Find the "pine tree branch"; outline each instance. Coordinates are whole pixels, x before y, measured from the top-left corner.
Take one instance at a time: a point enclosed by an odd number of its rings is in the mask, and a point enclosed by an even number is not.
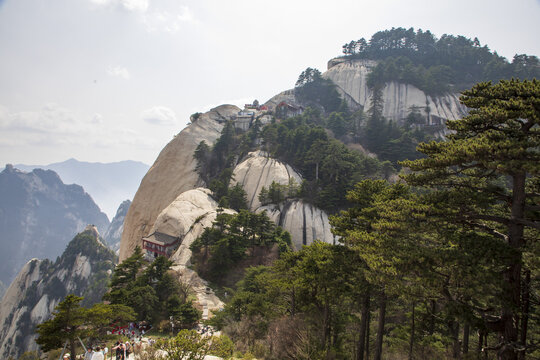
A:
[[[527,219],[515,219],[514,221],[522,225],[534,228],[540,230],[540,222],[525,220]]]
[[[497,198],[503,201],[507,202],[511,200],[511,196],[507,195],[503,193],[491,190],[488,191],[484,188],[462,183],[455,183],[451,182],[449,183],[439,183],[438,185],[447,187],[452,188],[463,188],[480,192],[485,193],[493,194]]]
[[[485,224],[481,223],[470,222],[469,225],[481,229],[498,238],[504,241],[508,241],[508,236],[496,230]]]
[[[492,215],[474,214],[465,214],[465,219],[473,219],[491,221],[499,223],[504,225],[508,225],[510,224],[512,220],[510,220],[510,219]]]

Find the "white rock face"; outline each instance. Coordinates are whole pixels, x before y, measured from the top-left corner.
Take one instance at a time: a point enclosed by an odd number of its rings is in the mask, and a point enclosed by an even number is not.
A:
[[[288,201],[278,207],[274,205],[266,206],[261,206],[258,196],[263,186],[268,189],[273,181],[280,184],[288,184],[291,177],[299,186],[303,178],[289,165],[269,157],[262,151],[250,152],[248,157],[235,168],[233,175],[235,182],[242,185],[247,195],[249,209],[256,212],[267,211],[267,214],[273,222],[287,230],[291,235],[293,247],[298,250],[304,245],[310,244],[315,240],[319,240],[332,243],[333,239],[327,215],[324,211],[302,201]]]
[[[277,224],[286,230],[291,234],[293,248],[299,250],[304,245],[310,245],[316,240],[323,241],[329,243],[334,243],[334,237],[330,230],[331,228],[327,214],[322,210],[310,204],[304,202],[300,200],[286,202],[278,207],[274,205],[260,207],[257,212],[266,211],[268,216]]]
[[[173,236],[177,236],[182,239],[179,247],[170,259],[176,264],[173,268],[182,282],[190,284],[197,295],[198,301],[203,307],[203,313],[206,312],[206,317],[211,312],[222,308],[223,304],[215,294],[211,290],[207,290],[208,286],[207,282],[199,277],[194,271],[188,268],[192,252],[189,248],[193,241],[201,235],[205,228],[211,226],[217,215],[218,203],[212,199],[210,190],[203,188],[196,189],[187,191],[181,194],[168,206],[159,214],[150,232],[158,231]],[[226,210],[227,213],[235,213],[232,211]]]
[[[247,194],[248,204],[249,209],[253,211],[259,208],[261,204],[258,198],[260,192],[263,187],[269,188],[272,182],[287,185],[292,177],[298,186],[302,183],[302,177],[288,165],[269,157],[262,151],[250,152],[247,158],[234,169],[233,176],[234,182],[242,185]]]
[[[223,123],[237,113],[241,109],[232,105],[222,105],[202,115],[193,123],[180,132],[177,136],[167,144],[143,179],[130,207],[124,223],[124,228],[120,248],[119,260],[122,261],[131,255],[135,247],[142,244],[142,237],[148,235],[158,215],[182,193],[201,185],[199,177],[195,171],[196,161],[193,157],[194,152],[200,141],[205,140],[209,146],[218,138],[223,127]]]
[[[440,119],[458,119],[466,115],[466,108],[459,103],[458,94],[449,94],[439,97],[430,97],[414,86],[390,81],[383,90],[383,98],[384,102],[383,115],[388,119],[400,122],[408,115],[411,107],[415,106],[420,109],[422,115],[427,116],[426,106],[429,109],[429,123],[435,123]],[[362,105],[366,112],[370,106],[371,91],[367,87],[367,76],[373,67],[377,65],[377,61],[369,60],[357,60],[335,59],[329,62],[329,69],[322,75],[335,83],[342,94],[348,94],[344,98],[350,102],[352,97],[356,105]]]
[[[32,259],[23,267],[15,279],[11,284],[5,294],[0,304],[0,339],[3,339],[0,343],[0,354],[10,354],[15,348],[14,339],[21,334],[20,330],[17,325],[18,321],[28,310],[26,305],[18,309],[18,305],[22,300],[26,291],[31,284],[41,279],[43,275],[40,270],[40,266],[43,261],[36,259]],[[30,339],[25,339],[25,345],[27,345],[28,350],[33,350],[37,349],[37,345],[33,340],[35,336]],[[33,347],[28,348],[33,343]]]
[[[294,89],[290,89],[282,92],[276,95],[266,102],[264,105],[268,106],[269,109],[274,110],[279,103],[284,102],[291,104],[296,104],[296,101],[294,93]]]
[[[46,294],[41,297],[41,298],[37,304],[35,305],[30,314],[31,318],[34,323],[40,323],[44,320],[50,315],[49,308],[49,298],[47,294]]]

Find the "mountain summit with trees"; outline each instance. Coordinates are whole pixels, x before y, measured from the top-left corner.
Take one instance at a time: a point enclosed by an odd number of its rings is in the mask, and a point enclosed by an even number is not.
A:
[[[417,30],[413,28],[406,29],[400,27],[375,33],[368,41],[364,38],[344,44],[342,48],[346,57],[353,59],[366,59],[377,60],[378,64],[369,76],[370,81],[382,83],[393,80],[414,85],[429,94],[438,94],[450,91],[462,91],[481,81],[497,81],[510,78],[531,79],[540,77],[540,62],[538,57],[524,54],[516,54],[510,62],[495,51],[491,51],[487,45],[482,46],[478,38],[471,39],[463,36],[457,36],[445,34],[438,38],[429,31]]]

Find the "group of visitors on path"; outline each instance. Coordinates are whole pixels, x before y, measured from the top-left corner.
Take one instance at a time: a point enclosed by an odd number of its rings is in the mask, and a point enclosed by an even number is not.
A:
[[[105,345],[92,347],[88,347],[86,352],[84,355],[83,360],[107,360],[111,359],[120,360],[127,360],[132,352],[133,351],[132,346],[128,340],[124,343],[120,341],[117,341],[114,347],[112,347],[110,354],[108,349]],[[63,356],[63,360],[72,360],[71,356],[68,352]],[[79,357],[77,355],[77,360]]]

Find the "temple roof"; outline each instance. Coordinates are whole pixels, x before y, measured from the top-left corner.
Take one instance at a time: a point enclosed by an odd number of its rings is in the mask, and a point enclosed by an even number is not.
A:
[[[155,232],[142,239],[159,245],[165,246],[173,244],[180,240],[180,238],[179,237],[175,237],[170,235],[158,232]]]

